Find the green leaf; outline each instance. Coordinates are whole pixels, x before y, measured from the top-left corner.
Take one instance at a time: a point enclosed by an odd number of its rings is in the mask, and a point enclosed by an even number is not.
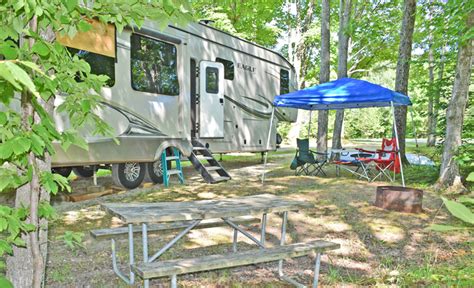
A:
[[[474,204],[474,198],[466,196],[461,196],[463,197],[459,197],[458,200],[459,202],[463,203]]]
[[[474,182],[474,172],[471,172],[466,179],[466,181],[473,182]]]
[[[446,207],[452,215],[467,223],[474,224],[474,214],[464,205],[460,203],[444,198],[442,198],[444,203]]]
[[[437,224],[433,224],[429,226],[428,229],[440,232],[445,232],[459,230],[464,230],[469,228],[467,227],[457,226],[443,225]]]
[[[3,255],[5,253],[11,254],[13,252],[12,248],[8,242],[0,239],[0,255]]]
[[[5,125],[5,124],[7,121],[7,117],[5,113],[4,112],[0,112],[0,124],[1,126]]]
[[[52,219],[57,215],[54,208],[48,203],[46,202],[41,202],[39,206],[38,213],[39,217],[43,218]]]
[[[78,25],[79,31],[86,32],[90,30],[93,26],[86,21],[82,20],[81,20]]]
[[[28,61],[21,61],[20,64],[29,68],[33,70],[50,79],[50,77],[44,73],[38,65],[32,62]]]
[[[9,159],[10,157],[13,153],[13,148],[10,141],[8,141],[0,144],[0,159]]]
[[[48,46],[43,42],[36,42],[33,46],[32,51],[36,53],[41,56],[45,57],[46,56],[50,53],[50,50]]]
[[[7,288],[14,288],[13,284],[7,279],[2,276],[0,276],[0,287]]]
[[[40,96],[36,89],[36,88],[33,82],[27,72],[16,64],[12,62],[3,62],[3,63],[8,69],[14,77],[15,80],[19,82],[24,86],[32,93],[36,96],[38,97]]]
[[[43,172],[40,177],[40,181],[42,185],[48,192],[53,194],[53,195],[57,194],[58,190],[58,186],[54,180],[54,177],[52,173],[48,172]]]
[[[34,153],[39,156],[44,154],[45,143],[37,134],[33,133],[31,135],[31,148]]]
[[[22,90],[22,88],[20,84],[16,81],[15,77],[8,67],[7,68],[7,63],[9,62],[0,62],[0,77],[4,79],[11,84],[14,88],[18,90]]]
[[[13,151],[15,155],[20,155],[27,152],[30,149],[31,145],[31,140],[25,137],[16,137],[11,141],[12,143]]]
[[[5,230],[7,228],[8,224],[7,220],[4,218],[0,218],[0,232]]]
[[[63,1],[63,2],[66,7],[68,11],[69,12],[70,12],[75,9],[75,8],[78,4],[78,1],[76,0],[67,0]]]

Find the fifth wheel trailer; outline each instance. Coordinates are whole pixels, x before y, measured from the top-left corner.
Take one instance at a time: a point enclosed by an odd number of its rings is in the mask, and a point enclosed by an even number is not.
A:
[[[241,152],[263,152],[267,150],[266,141],[269,129],[273,97],[295,90],[295,72],[291,64],[280,54],[202,23],[191,23],[184,27],[169,26],[160,31],[158,23],[146,22],[142,28],[129,28],[120,33],[114,33],[114,52],[112,56],[98,51],[92,52],[70,39],[65,43],[71,52],[89,63],[94,74],[106,74],[110,79],[101,92],[103,106],[95,112],[112,127],[119,144],[109,137],[92,135],[92,129],[85,128],[80,132],[89,145],[88,151],[73,145],[65,152],[58,144],[51,164],[56,171],[66,173],[74,166],[78,174],[85,176],[92,173],[92,168],[104,165],[111,166],[116,184],[129,188],[138,187],[145,176],[155,182],[160,182],[161,172],[161,154],[172,146],[179,149],[184,156],[192,157],[196,149],[206,149],[216,153]],[[296,112],[289,109],[276,109],[276,119],[291,122],[296,121]],[[69,128],[69,121],[66,115],[55,112],[54,116],[58,129],[63,130]],[[204,173],[211,173],[194,161],[195,166],[208,182],[228,179],[228,177],[205,177]],[[274,150],[277,144],[276,123],[272,124],[270,149]],[[55,106],[60,105],[68,95],[56,97]]]

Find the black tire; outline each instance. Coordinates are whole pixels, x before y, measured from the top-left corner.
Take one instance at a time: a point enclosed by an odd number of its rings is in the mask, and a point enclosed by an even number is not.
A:
[[[146,170],[145,163],[127,162],[129,163],[112,164],[112,177],[115,184],[123,187],[128,189],[132,189],[136,188],[143,182],[145,175]]]
[[[67,178],[71,174],[72,170],[72,167],[55,167],[57,168],[52,168],[52,172],[60,175]]]
[[[163,183],[162,167],[162,163],[161,160],[160,160],[153,162],[149,162],[145,164],[146,170],[144,182],[151,182],[156,184],[160,184]]]
[[[94,172],[94,167],[92,166],[78,166],[73,168],[74,173],[78,176],[82,178],[89,178],[93,176]]]

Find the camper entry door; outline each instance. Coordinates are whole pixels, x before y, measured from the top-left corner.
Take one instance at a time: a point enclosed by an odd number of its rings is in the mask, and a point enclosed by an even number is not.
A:
[[[224,67],[222,63],[207,61],[200,61],[199,84],[199,104],[199,134],[200,138],[224,138],[224,132]]]

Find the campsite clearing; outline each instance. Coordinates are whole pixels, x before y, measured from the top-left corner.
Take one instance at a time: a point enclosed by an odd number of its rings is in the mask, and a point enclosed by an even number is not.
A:
[[[88,285],[95,287],[126,287],[112,270],[110,244],[109,240],[94,240],[88,233],[93,229],[120,226],[120,221],[107,215],[98,205],[102,202],[145,202],[182,201],[225,198],[269,193],[314,203],[314,208],[290,214],[288,229],[289,243],[305,242],[315,239],[322,239],[341,244],[341,248],[323,256],[320,277],[322,287],[389,285],[411,286],[416,285],[469,285],[472,281],[474,262],[467,232],[452,233],[448,235],[429,231],[424,228],[434,221],[438,223],[454,221],[441,208],[441,201],[437,195],[425,188],[424,212],[420,214],[410,214],[386,211],[373,206],[376,186],[386,184],[382,182],[369,183],[346,177],[334,178],[334,171],[328,171],[329,177],[294,176],[288,166],[295,151],[280,152],[269,155],[269,171],[264,187],[260,181],[259,176],[263,168],[259,155],[245,156],[224,156],[223,164],[233,176],[232,181],[212,185],[189,180],[200,178],[190,167],[184,169],[187,181],[185,186],[174,183],[168,188],[153,186],[77,203],[57,203],[58,219],[50,227],[50,240],[47,279],[48,287],[74,287]],[[192,274],[181,277],[180,286],[187,287],[288,287],[285,283],[279,281],[275,275],[277,263],[270,263],[247,267]],[[222,227],[192,230],[188,237],[162,256],[163,259],[195,257],[229,251],[232,245],[232,230]],[[306,257],[288,261],[284,268],[287,274],[299,282],[310,283],[313,260]],[[76,248],[71,252],[63,242],[55,239],[67,230],[84,233],[83,248]],[[278,243],[280,217],[272,215],[268,218],[268,243]],[[125,263],[128,253],[125,239],[117,241],[119,263]],[[150,249],[158,248],[175,235],[171,233],[151,240]],[[157,279],[151,282],[151,288],[160,284],[168,285],[168,279]],[[239,237],[239,245],[243,250],[250,247],[250,243]],[[251,231],[258,235],[259,223],[251,226]],[[73,187],[85,180],[72,181]],[[141,255],[139,248],[136,255]]]

